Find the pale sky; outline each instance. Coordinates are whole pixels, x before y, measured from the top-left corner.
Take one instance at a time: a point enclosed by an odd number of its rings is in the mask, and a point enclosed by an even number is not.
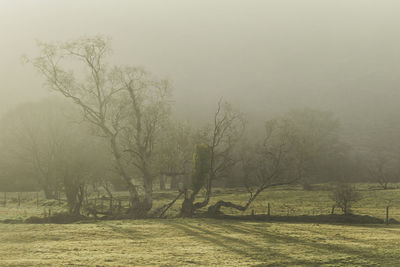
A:
[[[280,0],[276,1],[192,0],[126,1],[118,0],[0,0],[0,34],[1,38],[0,63],[0,114],[17,103],[46,97],[49,93],[43,88],[41,79],[31,65],[21,65],[21,55],[37,56],[36,41],[63,41],[86,35],[103,34],[112,37],[115,62],[121,64],[142,65],[159,77],[168,77],[174,82],[178,113],[197,116],[214,106],[219,97],[223,96],[254,117],[260,118],[295,107],[310,106],[334,111],[341,116],[353,116],[355,120],[367,116],[372,117],[376,114],[391,118],[398,113],[400,100],[400,1],[370,0]]]

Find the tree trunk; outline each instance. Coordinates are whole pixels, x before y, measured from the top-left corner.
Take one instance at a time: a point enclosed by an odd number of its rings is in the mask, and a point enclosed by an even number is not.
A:
[[[163,174],[161,174],[159,178],[160,184],[160,190],[166,190],[165,179],[165,175]]]
[[[186,217],[192,217],[194,213],[195,210],[193,202],[194,202],[194,199],[188,196],[189,193],[187,189],[185,192],[185,197],[181,207],[181,211],[180,212],[181,216]]]
[[[210,175],[207,180],[206,183],[206,194],[205,199],[201,202],[195,203],[194,206],[195,209],[199,209],[204,207],[207,206],[211,198],[212,188],[212,183],[214,176],[212,175]],[[197,193],[196,194],[197,196]]]
[[[195,208],[194,210],[193,202],[189,199],[184,199],[184,200],[182,204],[181,211],[181,216],[186,217],[192,217],[194,213]]]
[[[66,196],[70,214],[76,216],[80,215],[80,213],[85,194],[85,186],[84,184],[79,182],[79,180],[76,180],[72,178],[68,178],[68,176],[67,175],[64,179],[64,183],[65,193]]]
[[[184,217],[192,217],[196,209],[194,205],[195,196],[197,195],[198,191],[196,192],[190,192],[187,188],[184,192],[184,200],[182,204],[180,214]]]
[[[143,200],[141,200],[137,192],[136,188],[137,187],[132,184],[131,184],[130,188],[134,189],[129,191],[131,196],[131,207],[128,212],[134,218],[145,218],[152,207],[152,190],[153,180],[151,175],[147,170],[146,172],[145,170],[143,180],[144,178],[144,196]]]
[[[144,201],[144,205],[145,211],[146,213],[151,210],[152,206],[152,200],[153,182],[153,178],[149,171],[146,170],[145,172],[144,179],[144,186],[145,192]]]
[[[141,218],[145,217],[147,213],[151,208],[152,201],[151,197],[152,185],[152,179],[145,167],[145,171],[143,172],[144,178],[145,196],[145,200],[143,201],[140,200],[138,191],[136,185],[132,184],[131,178],[126,171],[121,160],[121,155],[116,142],[116,137],[115,135],[111,137],[110,142],[116,165],[119,173],[126,183],[130,196],[130,208],[127,213],[134,218]],[[149,186],[148,180],[150,176],[150,181],[151,185]],[[150,197],[147,195],[150,189]]]
[[[178,188],[178,180],[176,175],[175,175],[171,177],[170,189],[173,190],[177,190]]]
[[[85,189],[83,184],[82,183],[79,187],[76,197],[75,204],[72,213],[75,216],[79,216],[80,214],[81,209],[85,194]]]
[[[195,199],[201,188],[199,188],[195,191],[192,192],[190,196],[189,197],[189,192],[187,189],[185,193],[185,198],[182,204],[181,211],[181,215],[187,217],[191,217],[197,209],[200,209],[208,205],[209,201],[211,197],[212,183],[212,179],[209,177],[206,182],[206,195],[203,201],[195,203],[194,204]]]
[[[54,189],[49,185],[45,185],[47,184],[43,185],[43,189],[45,197],[47,200],[54,199],[56,199],[56,193]]]
[[[128,189],[130,196],[130,207],[128,211],[128,214],[132,217],[139,217],[138,214],[141,209],[141,202],[138,194],[136,188],[137,187],[130,182],[130,184],[128,184]]]
[[[113,196],[108,183],[106,181],[102,186],[105,190],[107,194],[110,198],[113,198]]]
[[[191,175],[188,174],[184,175],[183,182],[183,188],[186,189],[190,188],[190,176]]]

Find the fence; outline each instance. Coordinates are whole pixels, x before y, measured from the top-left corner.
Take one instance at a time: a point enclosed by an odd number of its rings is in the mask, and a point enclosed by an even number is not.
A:
[[[272,203],[264,201],[254,203],[250,209],[243,213],[233,209],[225,210],[229,214],[239,215],[242,214],[262,214],[270,216],[299,216],[303,215],[312,216],[334,214],[340,214],[340,211],[332,208],[332,203],[322,203],[318,201],[313,202],[311,206],[309,202],[305,203],[301,202],[287,202],[279,201]],[[64,195],[58,195],[56,200],[46,200],[43,192],[0,192],[0,207],[9,207],[18,208],[22,207],[28,210],[34,207],[38,209],[40,208],[59,205],[59,210],[65,209],[66,199]],[[99,194],[95,197],[89,197],[84,200],[85,205],[94,208],[100,213],[110,213],[119,212],[130,207],[129,197],[126,192],[115,193],[115,197],[100,196]],[[380,218],[388,222],[393,218],[400,222],[400,209],[395,205],[389,205],[382,203],[378,206],[369,204],[354,207],[354,213],[360,215],[368,215]]]
[[[0,202],[3,207],[14,206],[20,207],[23,204],[30,204],[30,206],[35,206],[37,207],[50,204],[46,202],[52,202],[51,205],[57,204],[61,206],[66,203],[66,199],[59,194],[58,194],[56,199],[50,200],[46,200],[44,194],[40,192],[2,192],[2,199]],[[104,212],[107,210],[121,209],[125,207],[129,207],[130,204],[128,196],[108,197],[102,196],[98,196],[93,198],[87,198],[83,201],[87,205],[91,205],[99,209],[99,211]]]

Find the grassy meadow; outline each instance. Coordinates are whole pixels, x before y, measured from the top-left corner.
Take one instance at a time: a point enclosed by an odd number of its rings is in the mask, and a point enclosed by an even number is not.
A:
[[[353,225],[301,223],[260,222],[198,218],[176,218],[181,202],[177,202],[164,219],[103,221],[67,224],[46,224],[0,223],[0,266],[192,266],[196,265],[211,266],[319,266],[338,266],[345,265],[368,266],[396,266],[400,261],[400,225]],[[266,213],[267,202],[271,203],[271,215],[308,215],[329,214],[333,204],[328,190],[320,185],[315,190],[305,191],[298,187],[284,187],[267,190],[256,200],[249,210],[244,213],[229,209],[223,209],[225,213],[234,215],[249,214],[253,209],[256,214]],[[384,218],[386,205],[391,204],[390,217],[400,221],[400,207],[395,200],[400,198],[400,189],[377,190],[371,189],[371,185],[357,185],[364,199],[354,205],[353,213]],[[31,216],[42,216],[45,211],[50,209],[54,212],[65,210],[65,204],[59,205],[58,201],[47,201],[41,198],[37,207],[36,193],[22,193],[20,206],[16,194],[8,193],[8,201],[6,207],[0,206],[0,220],[15,219],[25,219]],[[247,200],[248,194],[245,190],[235,189],[215,189],[213,201],[221,199],[244,204]],[[175,196],[175,191],[155,192],[155,207],[162,205]]]
[[[400,260],[400,228],[396,226],[358,226],[248,222],[208,219],[162,219],[164,220],[105,221],[94,223],[59,225],[61,224],[0,224],[0,266],[192,266],[196,265],[213,266],[260,266],[289,265],[307,266],[318,265],[333,266],[341,265],[374,266],[395,266]]]

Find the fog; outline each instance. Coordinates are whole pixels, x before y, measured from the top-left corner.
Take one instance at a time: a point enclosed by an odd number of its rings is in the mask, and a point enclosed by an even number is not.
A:
[[[358,151],[374,145],[395,148],[400,131],[399,106],[400,39],[398,33],[400,4],[396,1],[247,1],[99,1],[53,1],[49,0],[27,1],[10,1],[2,0],[0,11],[0,35],[2,39],[0,70],[0,115],[25,102],[39,101],[57,94],[46,89],[43,78],[31,64],[23,64],[23,56],[33,58],[39,54],[38,42],[64,42],[84,36],[107,35],[112,41],[111,64],[142,66],[158,77],[167,77],[173,84],[173,109],[178,118],[199,124],[210,120],[219,99],[223,98],[245,113],[249,129],[261,128],[266,120],[294,109],[307,108],[332,112],[339,121],[341,138]]]
[[[42,87],[42,80],[31,66],[21,64],[21,54],[36,55],[36,41],[65,41],[84,35],[103,34],[112,37],[115,63],[144,66],[158,76],[168,77],[174,82],[174,94],[178,113],[189,119],[205,117],[204,106],[214,106],[217,98],[223,97],[231,101],[249,114],[251,118],[263,119],[273,114],[297,107],[312,107],[333,111],[346,121],[365,125],[374,121],[397,122],[398,101],[400,96],[398,88],[400,63],[399,58],[400,39],[398,33],[400,4],[396,1],[198,1],[55,1],[49,0],[27,1],[2,0],[0,10],[0,35],[2,39],[0,70],[0,83],[1,113],[20,102],[42,98],[49,93]]]
[[[207,266],[281,266],[316,265],[396,266],[400,261],[398,248],[400,216],[400,21],[398,0],[99,0],[0,0],[0,246],[0,265],[38,265],[176,266],[192,264]]]

